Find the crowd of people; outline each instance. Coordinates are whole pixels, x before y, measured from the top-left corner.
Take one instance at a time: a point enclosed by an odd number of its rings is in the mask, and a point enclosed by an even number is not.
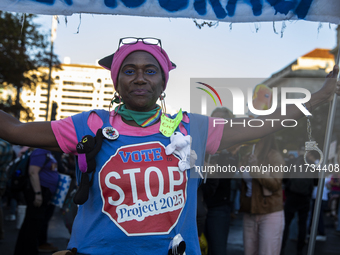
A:
[[[38,254],[38,252],[54,252],[58,250],[54,245],[48,242],[48,230],[49,222],[53,215],[55,208],[55,204],[53,204],[53,199],[56,193],[59,182],[59,173],[67,174],[74,179],[75,165],[69,164],[69,158],[74,158],[73,156],[56,153],[46,150],[13,145],[1,139],[0,142],[0,191],[0,234],[0,240],[5,239],[5,232],[3,226],[3,221],[17,221],[16,225],[19,230],[14,250],[14,254]],[[10,167],[13,162],[22,158],[26,151],[30,152],[27,181],[21,190],[13,188],[13,173],[10,172]],[[3,214],[3,205],[8,206],[7,215]],[[24,208],[23,216],[19,211],[19,207]]]
[[[236,176],[236,178],[220,178],[216,179],[212,176],[202,183],[199,190],[198,221],[199,238],[205,237],[207,241],[201,244],[202,254],[228,254],[228,235],[230,223],[235,212],[231,209],[240,203],[240,207],[236,206],[238,215],[243,215],[243,234],[244,254],[276,254],[284,255],[288,239],[296,241],[296,255],[304,254],[304,249],[311,233],[312,221],[317,192],[318,178],[301,178],[297,176],[290,178],[282,173],[277,173],[270,176],[262,176],[257,173],[242,172],[242,176]],[[277,147],[274,135],[270,135],[256,142],[255,150],[250,153],[252,144],[245,144],[235,152],[235,148],[218,152],[214,155],[218,160],[206,162],[206,164],[237,165],[239,169],[245,166],[258,164],[271,165],[293,165],[306,171],[307,166],[304,160],[305,149],[300,147],[295,156],[292,152],[284,158]],[[326,241],[325,221],[327,216],[334,226],[334,230],[330,234],[340,235],[339,229],[340,209],[340,173],[326,174],[323,192],[320,213],[318,217],[318,224],[316,241]],[[318,164],[320,154],[314,150],[307,154],[308,164]],[[231,182],[239,181],[238,189],[241,195],[238,201],[233,198]],[[340,162],[340,150],[335,163]],[[227,108],[218,110],[227,112]],[[204,212],[199,208],[205,208]]]
[[[226,254],[230,217],[238,211],[243,213],[244,240],[245,254],[280,254],[282,241],[285,236],[285,216],[294,212],[288,211],[288,203],[284,201],[282,192],[283,178],[280,174],[245,174],[239,177],[241,181],[237,181],[233,178],[211,178],[201,179],[194,166],[221,164],[251,166],[266,164],[276,165],[285,164],[276,146],[273,134],[283,128],[280,124],[267,122],[260,128],[245,127],[241,129],[226,125],[213,126],[215,117],[227,118],[224,110],[214,112],[212,117],[180,111],[173,116],[166,114],[164,98],[170,71],[176,68],[157,38],[122,38],[115,53],[100,60],[99,64],[110,71],[115,91],[114,101],[119,105],[111,111],[97,110],[81,113],[61,120],[24,123],[0,110],[0,138],[12,143],[41,149],[31,154],[36,157],[30,164],[30,192],[24,195],[27,206],[26,217],[19,233],[16,248],[17,254],[36,254],[39,243],[39,232],[45,223],[32,234],[32,251],[23,250],[21,246],[28,234],[26,228],[34,222],[47,222],[48,202],[55,188],[55,174],[58,161],[48,156],[48,163],[44,162],[45,155],[52,151],[77,156],[76,178],[79,187],[73,198],[78,205],[77,214],[72,224],[71,236],[67,249],[55,253],[59,255],[74,254],[150,254],[151,248],[153,254],[201,254],[199,237],[206,236],[208,254]],[[335,81],[340,68],[336,65],[327,76],[320,90],[312,94],[306,108],[311,110],[329,101],[335,93],[340,94],[340,82]],[[280,109],[265,117],[272,119],[299,119],[305,115],[294,105],[287,105],[285,116],[281,116]],[[251,152],[238,157],[242,144],[254,140]],[[200,206],[199,231],[196,215]],[[337,182],[334,177],[330,182],[335,187]],[[156,103],[160,99],[161,107]]]
[[[215,178],[210,176],[198,187],[197,224],[199,238],[206,238],[205,242],[201,244],[201,254],[228,254],[228,238],[229,226],[235,216],[243,215],[244,254],[253,254],[255,250],[260,254],[279,254],[284,255],[284,248],[289,237],[297,242],[297,254],[301,254],[310,233],[317,190],[318,179],[306,179],[300,180],[284,178],[281,174],[271,177],[259,178],[255,175],[251,176],[243,173],[243,176],[235,176],[235,178]],[[6,141],[0,140],[1,151],[0,155],[1,165],[0,175],[1,201],[9,207],[9,214],[5,215],[0,211],[0,223],[4,220],[11,221],[16,220],[16,204],[27,204],[26,216],[18,235],[15,254],[24,254],[22,247],[26,250],[31,250],[32,254],[37,251],[42,252],[52,252],[58,249],[48,242],[47,237],[48,223],[54,211],[55,206],[50,202],[56,188],[57,165],[59,165],[59,172],[69,174],[74,178],[74,156],[64,154],[62,158],[56,154],[57,161],[49,151],[40,149],[35,150],[30,163],[33,176],[29,191],[24,194],[15,194],[7,189],[9,177],[5,175],[6,166],[14,159],[29,148],[25,147],[20,150]],[[305,151],[301,148],[297,157],[292,154],[284,160],[276,146],[274,136],[270,135],[257,142],[253,155],[249,153],[249,144],[245,145],[246,149],[236,146],[218,152],[210,158],[206,157],[207,164],[230,165],[239,167],[247,165],[259,164],[259,162],[275,165],[285,164],[304,165],[303,155]],[[333,219],[335,229],[334,233],[340,235],[340,230],[338,221],[340,210],[340,173],[335,173],[326,177],[324,186],[316,240],[326,242],[325,222],[326,213]],[[231,112],[226,108],[217,108],[211,115],[215,117],[228,118],[232,117]],[[309,163],[317,163],[319,154],[313,151],[308,155]],[[39,177],[40,186],[35,185],[34,180],[41,170]],[[2,224],[0,224],[1,239],[5,238]],[[298,185],[299,189],[295,189],[293,185]],[[47,157],[49,162],[45,162]]]

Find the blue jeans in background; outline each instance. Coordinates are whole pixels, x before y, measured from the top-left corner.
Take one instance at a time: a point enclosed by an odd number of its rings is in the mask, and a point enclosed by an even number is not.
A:
[[[208,244],[208,255],[227,255],[227,245],[229,230],[230,223],[231,205],[222,205],[224,206],[219,206],[208,208],[208,211],[206,223],[206,229]]]

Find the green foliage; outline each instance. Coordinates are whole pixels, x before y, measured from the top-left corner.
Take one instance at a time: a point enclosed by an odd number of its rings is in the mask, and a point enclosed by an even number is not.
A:
[[[37,15],[29,14],[8,13],[0,11],[0,82],[5,86],[12,85],[17,91],[17,96],[14,103],[16,112],[14,116],[19,117],[20,112],[23,108],[20,102],[20,93],[22,88],[34,89],[38,82],[47,82],[49,74],[37,72],[39,67],[48,67],[50,60],[50,43],[47,36],[41,33],[39,30],[40,25],[34,23],[34,19]],[[58,65],[60,64],[55,54],[52,58],[53,65]]]
[[[5,102],[1,102],[0,100],[0,110],[2,110],[14,116],[17,112],[21,112],[21,118],[26,121],[34,120],[33,119],[33,114],[30,108],[24,108],[21,104],[19,105],[9,104]]]

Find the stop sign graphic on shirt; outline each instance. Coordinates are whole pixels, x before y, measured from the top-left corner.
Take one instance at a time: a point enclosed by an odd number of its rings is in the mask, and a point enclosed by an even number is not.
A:
[[[147,143],[137,144],[120,147],[115,154],[106,163],[102,168],[99,174],[99,181],[103,203],[103,213],[107,214],[114,223],[127,235],[137,235],[166,234],[170,232],[177,223],[186,201],[187,173],[179,171],[178,166],[179,159],[173,155],[165,155],[165,146],[158,142],[151,142]]]

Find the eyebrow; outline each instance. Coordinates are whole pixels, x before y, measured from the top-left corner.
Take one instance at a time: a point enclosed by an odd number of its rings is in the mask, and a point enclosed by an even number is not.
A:
[[[130,64],[128,63],[121,67],[121,69],[122,69],[126,67],[130,67],[129,66],[133,67],[137,67],[138,66],[132,63]],[[157,65],[153,64],[146,64],[145,67],[154,67],[158,69],[156,70],[160,70],[160,69]]]

